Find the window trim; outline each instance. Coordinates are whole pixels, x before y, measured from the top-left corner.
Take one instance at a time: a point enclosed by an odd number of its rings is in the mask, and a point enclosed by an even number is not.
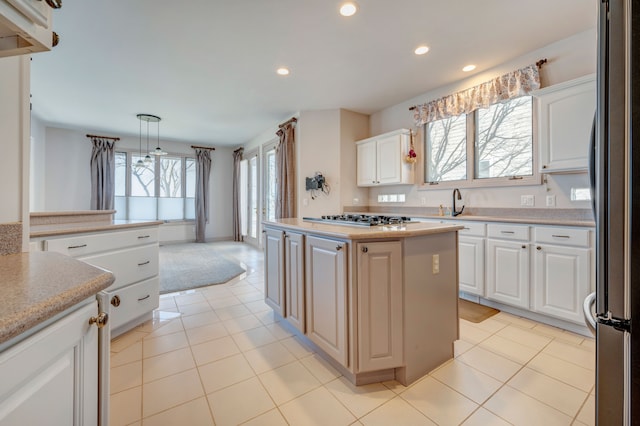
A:
[[[532,175],[515,178],[510,177],[488,178],[475,178],[475,143],[477,136],[476,126],[478,110],[468,113],[466,122],[467,128],[467,152],[466,172],[467,178],[463,180],[445,181],[434,183],[425,182],[426,174],[425,166],[426,150],[426,123],[419,128],[421,143],[415,145],[419,160],[416,165],[418,169],[416,174],[418,179],[417,190],[422,191],[443,189],[466,188],[503,187],[540,185],[543,183],[541,174],[538,167],[539,162],[538,111],[538,99],[531,95],[532,99]],[[469,119],[472,115],[473,119]]]

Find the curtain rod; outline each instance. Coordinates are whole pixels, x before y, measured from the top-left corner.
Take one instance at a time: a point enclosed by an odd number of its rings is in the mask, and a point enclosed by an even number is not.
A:
[[[119,137],[115,137],[101,136],[97,135],[87,134],[86,137],[91,138],[108,139],[110,139],[116,141],[120,140],[120,138]]]
[[[539,70],[546,62],[547,64],[547,58],[543,58],[543,59],[538,60],[535,64]],[[412,111],[416,109],[417,107],[417,105],[415,105],[408,108],[410,109],[408,110]]]
[[[281,128],[287,125],[288,124],[297,122],[297,118],[293,117],[292,118],[279,125],[279,128]]]
[[[191,148],[196,149],[200,149],[215,150],[215,148],[214,147],[210,147],[200,146],[191,145]]]

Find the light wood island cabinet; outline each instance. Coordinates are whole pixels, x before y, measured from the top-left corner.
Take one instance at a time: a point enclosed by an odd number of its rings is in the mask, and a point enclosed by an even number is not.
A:
[[[417,223],[398,226],[356,227],[311,223],[298,219],[282,219],[264,223],[267,240],[265,247],[265,301],[305,340],[356,385],[394,379],[405,385],[413,382],[444,362],[453,357],[453,342],[458,339],[458,322],[457,299],[458,292],[457,235],[458,225]],[[276,288],[284,291],[277,298],[272,295]],[[287,302],[274,304],[274,299]],[[270,234],[274,240],[269,244]]]

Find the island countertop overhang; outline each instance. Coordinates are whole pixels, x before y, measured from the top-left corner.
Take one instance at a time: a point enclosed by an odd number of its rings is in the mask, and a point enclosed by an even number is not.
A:
[[[304,221],[302,218],[288,218],[284,219],[277,219],[269,221],[264,221],[263,225],[267,227],[271,226],[298,232],[309,233],[342,239],[357,240],[405,238],[423,235],[436,234],[456,231],[463,229],[463,225],[420,222],[414,222],[396,225],[363,226],[321,223]]]

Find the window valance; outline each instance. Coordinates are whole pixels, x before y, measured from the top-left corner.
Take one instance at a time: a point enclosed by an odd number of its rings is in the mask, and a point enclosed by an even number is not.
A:
[[[532,91],[540,87],[540,78],[537,64],[533,64],[526,67],[508,73],[476,86],[435,100],[430,102],[412,107],[414,114],[415,125],[420,126],[430,122],[474,111],[479,108],[486,108],[494,104],[528,94]]]

